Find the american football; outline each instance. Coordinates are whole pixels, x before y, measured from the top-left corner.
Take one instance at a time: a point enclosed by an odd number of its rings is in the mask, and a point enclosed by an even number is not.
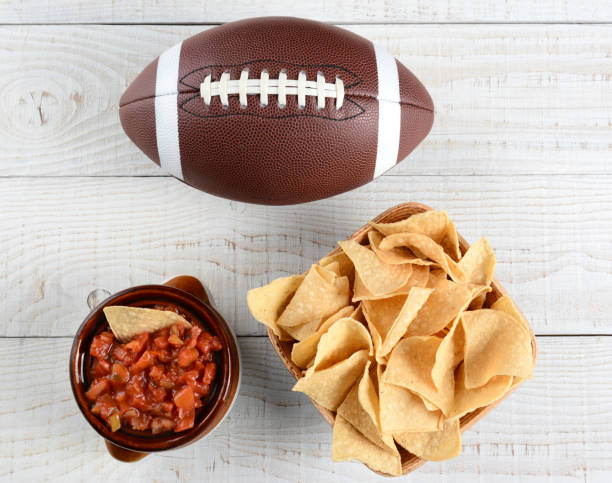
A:
[[[132,141],[150,158],[173,176],[200,190],[233,200],[270,205],[295,204],[324,198],[356,188],[383,174],[411,153],[429,132],[433,122],[433,101],[423,85],[404,65],[366,39],[346,30],[323,23],[295,18],[271,17],[242,20],[211,28],[168,49],[144,69],[123,94],[120,101],[120,117],[123,128]]]

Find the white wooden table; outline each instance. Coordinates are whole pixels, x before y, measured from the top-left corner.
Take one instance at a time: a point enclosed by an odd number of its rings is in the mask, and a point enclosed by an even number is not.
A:
[[[540,352],[534,378],[464,437],[463,455],[446,463],[429,463],[406,479],[412,481],[516,481],[609,482],[612,475],[612,2],[559,0],[503,2],[434,0],[392,1],[328,0],[294,1],[237,0],[148,2],[89,0],[5,0],[0,3],[0,418],[0,477],[15,481],[65,480],[114,481],[371,481],[376,476],[358,463],[331,463],[331,431],[304,395],[290,392],[292,381],[245,305],[246,290],[282,275],[302,271],[365,221],[398,202],[413,200],[447,210],[468,241],[485,234],[497,251],[499,278],[529,317],[538,337]],[[166,47],[215,23],[265,14],[293,14],[341,24],[387,48],[422,79],[436,103],[436,120],[429,138],[403,164],[370,185],[334,198],[300,206],[264,207],[231,202],[200,193],[168,177],[142,155],[123,133],[118,120],[118,97],[137,73]],[[211,437],[187,448],[149,457],[134,465],[116,463],[106,452],[103,443],[78,412],[67,381],[68,355],[73,335],[88,310],[84,299],[95,287],[114,291],[142,283],[156,283],[182,273],[198,275],[209,285],[220,309],[239,334],[245,364],[241,394],[227,422]]]

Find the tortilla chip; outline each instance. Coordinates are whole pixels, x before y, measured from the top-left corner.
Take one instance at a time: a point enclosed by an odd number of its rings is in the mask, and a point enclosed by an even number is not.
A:
[[[342,318],[349,317],[353,312],[353,306],[348,306],[341,309],[323,322],[316,332],[303,340],[294,344],[292,348],[291,357],[292,360],[298,367],[303,368],[307,367],[314,358],[316,353],[318,344],[322,335],[329,329],[333,323]]]
[[[277,325],[297,340],[302,340],[315,332],[323,321],[341,308],[350,304],[350,289],[347,277],[338,277],[332,272],[317,265],[313,265],[296,291],[293,297],[277,321]]]
[[[333,286],[333,291],[332,300],[328,306],[331,309],[338,309],[340,305],[348,299],[350,302],[350,289],[348,285],[348,279],[345,277],[340,277],[335,279]],[[304,340],[316,332],[322,323],[321,320],[313,319],[313,320],[302,325],[289,327],[280,326],[280,328],[288,333],[293,338],[298,341]],[[325,310],[324,317],[330,316]]]
[[[448,377],[454,378],[454,371],[463,359],[464,355],[465,337],[460,317],[457,317],[453,323],[450,330],[440,344],[436,352],[436,356],[434,365],[431,371],[431,376],[435,386],[440,390],[448,386]]]
[[[465,285],[456,283],[448,280],[442,280],[433,291],[405,332],[406,336],[419,335],[425,336],[435,334],[442,329],[450,324],[457,316],[467,308],[472,298],[472,290]]]
[[[412,272],[412,265],[388,265],[383,262],[368,248],[361,245],[352,239],[344,242],[339,242],[340,246],[354,264],[356,272],[367,289],[374,295],[381,295],[388,294],[402,287],[408,280]]]
[[[391,353],[384,376],[384,382],[404,387],[430,401],[447,416],[451,411],[454,392],[454,377],[450,376],[443,379],[443,385],[438,389],[434,383],[431,374],[435,362],[437,350],[443,340],[434,336],[414,336],[405,338],[398,343]]]
[[[440,284],[448,280],[446,272],[443,270],[438,268],[430,269],[428,280],[426,286],[428,288],[436,288]]]
[[[395,441],[411,453],[423,459],[430,461],[440,461],[456,457],[461,453],[461,437],[459,420],[456,418],[444,421],[443,428],[441,431],[420,433],[410,433],[394,434]]]
[[[322,322],[325,312],[329,311],[328,306],[336,294],[334,292],[333,279],[330,281],[322,276],[318,266],[312,265],[302,282],[298,287],[289,303],[278,319],[276,324],[286,327],[291,327],[301,325],[312,321],[318,319]],[[340,308],[350,304],[347,303],[340,306],[335,310],[329,312],[328,316],[335,312]]]
[[[283,340],[290,339],[277,324],[277,321],[297,289],[304,279],[304,275],[291,275],[293,276],[279,278],[267,285],[249,290],[247,294],[247,303],[251,313],[254,318],[268,327],[273,331],[276,336]]]
[[[373,470],[392,475],[397,476],[401,475],[402,470],[401,465],[401,459],[398,450],[383,449],[372,442],[351,425],[349,422],[340,415],[337,415],[335,421],[333,431],[332,454],[332,460],[337,462],[355,459],[364,463]]]
[[[427,285],[429,274],[429,268],[426,266],[412,265],[412,272],[406,283],[401,287],[395,291],[389,294],[379,295],[375,295],[370,292],[360,279],[359,274],[355,273],[355,278],[352,301],[355,302],[366,300],[377,300],[384,299],[400,295],[407,295],[413,287],[424,287]]]
[[[440,244],[448,255],[455,261],[459,261],[462,257],[458,239],[458,235],[453,222],[449,220],[449,223],[447,227],[447,231],[440,242]]]
[[[366,300],[362,301],[363,311],[371,333],[377,334],[376,340],[374,334],[372,337],[374,344],[375,351],[378,352],[390,329],[400,313],[407,300],[407,296],[403,295],[388,298],[375,300]]]
[[[513,377],[504,375],[494,376],[484,385],[477,388],[469,389],[465,387],[465,367],[462,363],[456,371],[455,380],[455,388],[454,405],[450,416],[459,418],[468,413],[478,408],[486,406],[499,399],[509,390],[513,382]]]
[[[304,393],[320,405],[330,410],[335,411],[345,398],[352,387],[363,373],[364,369],[369,357],[369,350],[361,350],[352,354],[349,358],[338,363],[326,369],[318,370],[314,370],[314,364],[306,373],[306,375],[297,381],[292,390]]]
[[[467,283],[476,285],[489,286],[493,278],[496,261],[495,256],[491,247],[485,238],[481,238],[477,242],[473,243],[459,262],[459,265],[465,274]],[[470,306],[471,309],[478,309],[482,307],[486,296],[485,292],[478,295]]]
[[[351,261],[348,257],[343,251],[339,251],[339,252],[333,255],[327,256],[323,258],[318,262],[320,266],[325,267],[333,263],[338,263],[337,272],[339,276],[346,276],[350,279],[352,274],[354,271],[354,267]]]
[[[117,339],[122,342],[128,341],[137,335],[144,332],[152,333],[171,326],[178,323],[182,323],[185,327],[190,328],[191,324],[184,318],[174,312],[147,308],[124,306],[107,306],[103,310],[111,330]]]
[[[348,318],[342,318],[333,323],[321,337],[317,349],[313,364],[306,372],[305,376],[298,380],[293,390],[303,392],[321,405],[331,410],[336,410],[356,382],[362,375],[368,359],[372,352],[372,341],[366,328],[360,323]]]
[[[378,395],[378,390],[376,364],[372,365],[370,361],[368,361],[362,377],[358,385],[358,397],[360,405],[369,416],[380,432],[380,426],[379,415],[380,409]]]
[[[531,378],[533,365],[531,339],[521,322],[505,312],[489,309],[464,312],[461,318],[466,340],[464,357],[465,371],[465,386],[470,389],[484,385],[494,376],[501,375],[516,376],[524,379]]]
[[[466,277],[466,282],[476,285],[484,285],[488,286],[493,278],[496,261],[494,253],[486,238],[480,238],[478,241],[471,245],[458,264],[462,269]]]
[[[441,246],[425,235],[414,233],[400,233],[387,236],[379,245],[380,249],[387,250],[398,247],[403,246],[408,248],[416,254],[425,258],[435,261],[445,272],[449,274],[454,281],[461,282],[465,282],[465,275],[462,269],[450,256],[446,254]]]
[[[392,450],[396,450],[395,444],[391,435],[382,435],[377,424],[364,409],[361,404],[358,397],[358,385],[355,385],[340,406],[338,407],[337,414],[345,419],[364,436],[382,449]]]
[[[402,387],[383,382],[379,386],[380,408],[380,423],[382,432],[386,434],[393,433],[435,431],[439,429],[439,424],[441,420],[441,412],[437,410],[435,411],[429,411],[425,406],[421,397]]]
[[[388,250],[381,250],[379,246],[384,237],[377,231],[372,230],[367,233],[371,248],[381,261],[387,264],[395,265],[398,264],[409,264],[429,266],[436,263],[432,261],[423,259],[418,257],[408,249],[404,247],[399,247]]]
[[[364,349],[368,351],[368,355],[372,355],[372,343],[370,335],[365,327],[361,324],[350,318],[343,318],[338,320],[322,335],[318,345],[313,367],[314,371],[328,368],[346,359],[354,353]]]
[[[334,261],[327,264],[327,265],[323,266],[319,264],[315,264],[314,266],[317,271],[321,277],[329,283],[333,283],[335,279],[339,276],[340,267],[339,263]]]
[[[392,223],[376,223],[370,222],[369,224],[386,236],[398,233],[417,233],[424,234],[438,242],[445,236],[448,224],[450,220],[447,213],[443,211],[430,210],[422,213],[414,214],[403,220]]]
[[[420,396],[421,400],[422,400],[423,404],[428,411],[434,411],[432,412],[439,411],[438,407],[422,396]]]
[[[447,213],[443,211],[436,211],[433,210],[422,213],[415,214],[404,220],[393,223],[371,223],[369,224],[386,236],[398,233],[419,233],[427,236],[442,246],[447,253],[456,261],[460,260],[461,255],[459,250],[457,233],[453,224],[450,220]]]
[[[376,354],[377,359],[385,357],[390,353],[400,339],[406,335],[406,331],[409,329],[425,306],[434,289],[430,289],[414,287],[412,288],[403,305],[400,312],[395,319],[384,337],[382,337],[382,344]]]
[[[364,324],[367,322],[363,313],[362,305],[360,302],[351,314],[348,316],[354,320],[355,320]]]
[[[378,332],[376,328],[372,323],[368,321],[367,324],[372,340],[374,352],[375,356],[379,349],[382,344],[382,338],[380,334]]]
[[[508,295],[503,296],[493,303],[490,308],[494,310],[499,310],[508,314],[514,318],[519,321],[526,331],[530,334],[529,324],[523,315],[514,302]]]

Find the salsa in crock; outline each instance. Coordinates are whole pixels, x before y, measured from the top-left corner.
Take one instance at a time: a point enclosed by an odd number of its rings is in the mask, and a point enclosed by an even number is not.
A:
[[[91,403],[91,411],[105,421],[113,432],[124,426],[136,431],[149,431],[154,434],[173,431],[178,433],[194,427],[196,409],[203,405],[213,386],[217,369],[213,353],[222,349],[220,340],[202,328],[197,322],[190,318],[191,329],[180,322],[170,327],[151,333],[143,332],[124,344],[118,341],[108,329],[98,334],[93,338],[90,348],[91,364],[88,373],[90,384],[85,396]],[[177,307],[169,305],[154,305],[152,309],[179,311]]]

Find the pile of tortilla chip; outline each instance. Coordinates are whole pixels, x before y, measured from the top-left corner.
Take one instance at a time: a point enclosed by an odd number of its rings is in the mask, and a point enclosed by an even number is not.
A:
[[[268,285],[249,291],[247,298],[253,316],[268,327],[282,340],[295,340],[290,358],[304,373],[292,390],[303,392],[323,407],[336,412],[332,445],[334,461],[358,459],[376,471],[392,475],[401,475],[401,460],[397,444],[420,458],[437,461],[454,457],[461,453],[460,417],[495,401],[523,379],[531,377],[533,365],[531,338],[527,324],[510,298],[502,297],[488,308],[482,308],[494,275],[495,257],[487,241],[480,238],[462,257],[455,227],[444,211],[427,211],[395,223],[372,223],[366,246],[352,240],[340,242],[341,252],[322,259],[304,274],[277,279]]]

